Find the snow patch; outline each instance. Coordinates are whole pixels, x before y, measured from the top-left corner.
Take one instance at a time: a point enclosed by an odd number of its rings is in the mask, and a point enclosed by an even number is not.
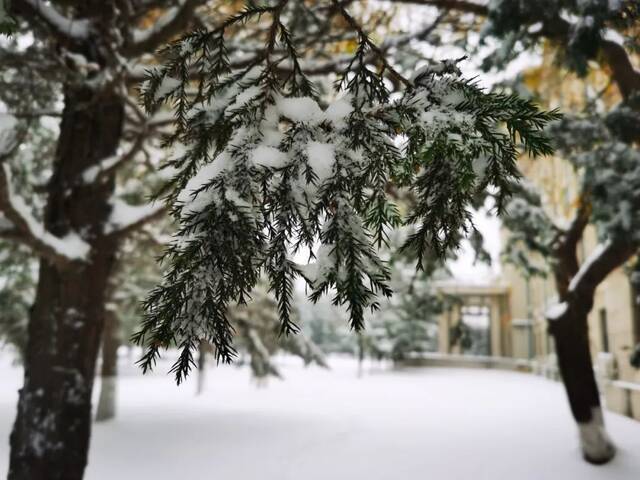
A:
[[[563,302],[552,305],[545,311],[545,316],[548,320],[553,321],[557,320],[565,314],[568,308],[567,302]]]
[[[593,264],[597,261],[610,246],[612,241],[608,240],[606,242],[598,244],[596,247],[581,266],[579,270],[576,274],[572,279],[569,285],[569,291],[574,291],[584,276],[589,270]]]
[[[308,160],[310,166],[318,178],[318,184],[331,177],[331,176],[335,162],[335,146],[329,143],[315,142],[308,142],[307,149]]]
[[[600,407],[592,407],[592,418],[589,422],[583,423],[578,423],[580,441],[584,456],[591,462],[599,463],[611,459],[615,453],[615,447],[606,431],[602,411]]]
[[[353,107],[351,103],[351,95],[345,95],[330,104],[324,113],[325,117],[329,122],[333,123],[336,128],[343,128],[346,124],[345,120],[353,111]]]
[[[119,231],[136,224],[153,215],[158,212],[163,207],[154,204],[138,205],[140,206],[131,205],[125,201],[115,198],[111,199],[112,210],[108,219],[104,226],[104,233],[108,234]]]
[[[287,154],[274,147],[262,145],[253,150],[251,156],[253,163],[260,166],[270,168],[283,168],[289,161]]]
[[[281,97],[276,100],[276,106],[281,114],[283,116],[294,122],[314,124],[320,123],[324,118],[323,112],[316,101],[309,97]]]
[[[224,171],[229,166],[230,160],[229,156],[227,152],[223,152],[214,159],[214,161],[203,166],[189,181],[177,197],[177,202],[182,204],[182,216],[200,212],[210,203],[210,195],[200,189],[209,184]]]
[[[178,88],[181,84],[181,80],[169,76],[165,76],[162,80],[156,91],[153,99],[157,102],[165,98]]]

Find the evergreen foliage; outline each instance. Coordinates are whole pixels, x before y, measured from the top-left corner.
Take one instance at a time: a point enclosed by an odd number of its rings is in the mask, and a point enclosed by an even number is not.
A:
[[[621,33],[624,44],[632,49],[637,48],[637,42],[632,28],[640,13],[640,7],[635,0],[543,0],[534,1],[514,0],[498,0],[489,2],[487,19],[482,31],[484,38],[495,37],[502,39],[499,47],[490,55],[486,57],[485,64],[487,68],[496,65],[500,66],[515,58],[524,51],[532,49],[542,38],[568,38],[563,48],[558,50],[558,61],[582,76],[588,72],[588,62],[596,58],[598,52],[605,40],[607,28],[613,27]]]
[[[9,36],[13,34],[16,27],[16,23],[14,19],[8,14],[10,8],[9,1],[11,0],[0,0],[0,35],[4,35]]]
[[[33,275],[36,265],[21,248],[10,245],[1,245],[0,256],[0,269],[3,273],[3,277],[0,282],[0,345],[4,343],[13,347],[21,356],[26,346],[28,317],[35,286]]]
[[[135,340],[146,347],[141,367],[151,369],[162,348],[177,343],[182,352],[173,369],[179,383],[194,365],[193,353],[202,338],[214,345],[219,361],[231,361],[235,354],[228,306],[249,301],[252,290],[264,272],[278,304],[281,333],[288,334],[299,330],[292,318],[293,283],[301,276],[307,284],[312,301],[331,293],[334,304],[346,306],[352,329],[362,330],[365,311],[379,308],[378,295],[390,297],[389,268],[377,251],[385,243],[388,230],[401,224],[416,226],[403,249],[416,255],[419,268],[427,250],[443,256],[470,227],[469,205],[477,193],[490,185],[497,191],[499,209],[518,175],[515,164],[519,144],[532,155],[546,155],[552,150],[541,129],[558,114],[540,111],[532,102],[512,95],[483,92],[474,82],[462,78],[456,61],[447,61],[415,71],[411,81],[398,73],[340,2],[331,2],[358,39],[354,57],[336,81],[335,100],[324,109],[304,66],[312,52],[302,59],[295,45],[299,33],[288,26],[292,6],[285,0],[262,5],[251,4],[213,30],[197,30],[168,45],[162,53],[166,62],[150,74],[143,88],[143,102],[150,113],[169,102],[175,115],[175,132],[166,142],[185,145],[185,154],[171,164],[180,171],[171,182],[167,200],[179,225],[176,238],[163,257],[170,267],[162,282],[145,301],[146,319]],[[264,46],[255,60],[242,68],[232,68],[227,58],[228,29],[250,21],[265,21]],[[414,210],[403,219],[386,192],[391,183],[414,190],[417,200]],[[291,255],[308,251],[310,265],[295,264]],[[399,87],[392,95],[390,83]]]

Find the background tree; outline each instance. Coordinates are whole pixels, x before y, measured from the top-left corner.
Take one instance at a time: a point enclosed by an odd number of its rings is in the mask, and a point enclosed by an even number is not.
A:
[[[539,192],[525,184],[518,189],[518,195],[509,206],[509,226],[516,232],[509,249],[530,266],[536,266],[526,256],[513,249],[516,243],[539,252],[550,260],[560,304],[549,312],[550,330],[555,340],[560,369],[574,417],[578,423],[584,456],[591,463],[605,463],[614,456],[615,450],[604,428],[598,391],[589,353],[587,316],[592,307],[595,289],[610,272],[623,265],[638,251],[638,244],[628,229],[633,228],[634,216],[612,211],[622,205],[633,211],[637,210],[637,188],[635,182],[638,130],[638,93],[640,89],[640,74],[634,67],[631,59],[638,46],[638,3],[634,1],[611,2],[598,0],[579,2],[565,1],[525,2],[506,0],[484,4],[461,1],[420,1],[441,9],[473,14],[472,18],[462,22],[465,26],[457,27],[459,37],[470,41],[469,31],[479,31],[486,42],[499,41],[483,61],[486,68],[500,68],[523,52],[531,52],[544,43],[554,47],[559,64],[583,77],[595,63],[606,71],[619,93],[617,105],[570,115],[554,129],[560,152],[579,169],[582,183],[574,218],[564,225],[554,224],[544,211]],[[576,249],[589,221],[599,226],[602,243],[590,258],[579,264]]]
[[[107,285],[123,238],[164,211],[162,206],[130,205],[115,185],[124,179],[116,176],[119,168],[132,162],[143,166],[145,140],[157,133],[158,122],[140,115],[131,98],[138,73],[139,59],[188,23],[199,1],[175,2],[176,6],[165,11],[156,9],[156,2],[136,1],[117,2],[12,0],[10,12],[17,22],[14,36],[0,53],[3,66],[1,98],[11,117],[20,121],[9,129],[3,121],[0,181],[1,236],[28,247],[40,260],[35,299],[29,315],[28,340],[24,357],[25,375],[12,436],[9,479],[81,478],[86,463],[90,426],[91,399],[95,362],[104,320]],[[19,191],[11,158],[34,141],[38,128],[34,128],[48,117],[57,119],[54,154],[46,157],[47,165],[39,173],[45,181],[30,184],[41,188],[33,192],[38,201],[29,198],[31,191]],[[153,28],[145,28],[149,15],[163,17]]]
[[[323,352],[303,334],[292,336],[280,336],[280,326],[277,303],[262,284],[252,291],[252,299],[250,303],[231,308],[230,313],[231,322],[236,332],[236,344],[242,356],[248,357],[248,362],[254,376],[258,381],[265,380],[269,376],[281,377],[281,373],[273,360],[273,356],[281,351],[301,358],[306,365],[314,363],[320,366],[327,368]],[[294,310],[292,318],[299,318],[298,314]]]
[[[409,359],[413,355],[437,351],[438,347],[438,315],[444,311],[450,300],[439,294],[436,289],[436,282],[450,276],[441,258],[436,255],[425,255],[420,269],[416,269],[414,260],[411,255],[399,251],[407,236],[412,233],[412,229],[402,229],[390,235],[388,250],[389,258],[388,262],[391,273],[391,283],[394,293],[393,297],[381,303],[380,310],[372,314],[368,320],[367,329],[361,333],[365,352],[370,356],[377,359],[388,359],[396,363]],[[410,195],[397,196],[396,201],[402,211],[410,211],[414,206],[415,198]]]

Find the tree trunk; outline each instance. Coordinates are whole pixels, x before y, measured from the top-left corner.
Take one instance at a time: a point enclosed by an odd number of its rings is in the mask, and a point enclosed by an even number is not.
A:
[[[121,138],[124,110],[122,99],[109,91],[94,91],[88,87],[66,85],[64,93],[65,107],[62,118],[53,174],[48,187],[48,199],[44,222],[49,231],[63,238],[70,230],[79,233],[92,246],[89,261],[56,266],[41,259],[38,285],[28,327],[29,338],[24,363],[24,385],[20,391],[17,416],[10,439],[11,450],[8,480],[80,480],[86,467],[91,425],[91,400],[96,360],[105,313],[105,296],[108,278],[112,270],[117,249],[117,238],[103,235],[102,224],[111,211],[109,201],[114,189],[113,176],[93,185],[82,184],[82,174],[85,169],[115,153]]]
[[[199,347],[198,365],[197,380],[196,395],[202,394],[204,390],[206,382],[206,357],[208,346],[207,341],[201,341]]]
[[[363,376],[364,360],[365,353],[364,350],[364,338],[362,332],[357,332],[357,356],[358,360],[357,369],[357,377],[359,378]]]
[[[573,416],[578,424],[582,452],[584,457],[589,463],[602,464],[607,462],[615,456],[615,448],[606,431],[602,411],[599,392],[592,364],[589,344],[588,325],[587,317],[589,309],[573,307],[567,313],[557,320],[549,321],[549,329],[555,340],[559,368],[568,398]]]
[[[117,354],[120,345],[119,328],[119,320],[117,314],[111,310],[106,310],[105,320],[102,338],[102,352],[101,381],[100,394],[96,411],[96,421],[104,421],[109,420],[115,417],[116,409],[117,373],[117,363],[118,359]]]

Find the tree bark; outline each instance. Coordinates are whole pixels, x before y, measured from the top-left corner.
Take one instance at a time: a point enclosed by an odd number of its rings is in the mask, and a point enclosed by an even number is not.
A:
[[[590,353],[588,323],[587,316],[590,308],[570,306],[566,314],[557,320],[549,321],[549,331],[554,337],[559,368],[563,383],[566,391],[573,416],[578,426],[583,457],[589,462],[595,464],[605,464],[615,456],[615,448],[608,435],[605,428],[599,393]],[[582,305],[589,304],[588,300]]]
[[[96,361],[105,314],[105,297],[108,278],[113,268],[117,246],[117,237],[103,235],[102,224],[110,213],[109,201],[114,189],[114,179],[112,175],[98,184],[88,185],[82,183],[82,171],[115,153],[121,138],[125,106],[120,97],[108,91],[95,91],[86,86],[66,85],[64,93],[65,103],[52,178],[48,186],[48,199],[44,221],[47,229],[63,238],[70,230],[79,233],[92,246],[88,262],[76,262],[65,265],[55,265],[43,259],[40,263],[39,281],[28,327],[29,338],[25,357],[24,384],[20,391],[17,416],[10,439],[11,447],[8,480],[80,480],[86,467],[91,425],[91,399]]]
[[[117,353],[120,345],[119,328],[119,320],[117,314],[111,310],[107,309],[102,337],[102,357],[100,394],[96,411],[96,421],[106,421],[115,417],[116,411],[117,371],[117,364],[118,358]]]

